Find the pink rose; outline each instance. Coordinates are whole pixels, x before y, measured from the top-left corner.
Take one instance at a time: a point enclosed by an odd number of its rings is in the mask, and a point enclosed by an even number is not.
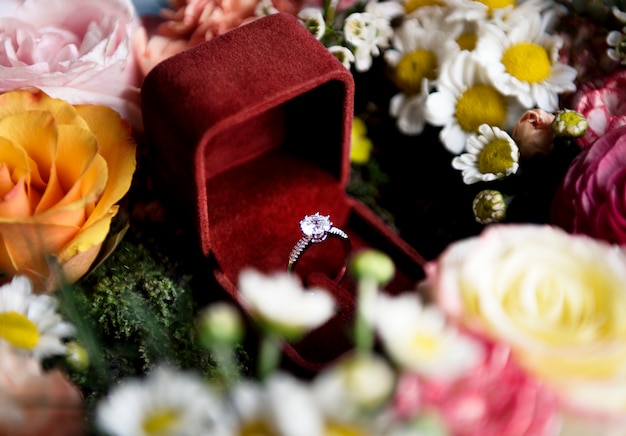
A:
[[[626,244],[626,125],[610,131],[580,153],[571,164],[553,200],[551,218],[553,223],[572,233],[584,234],[616,244]]]
[[[527,159],[531,158],[536,155],[541,155],[545,156],[551,153],[555,136],[551,126],[555,116],[551,113],[538,109],[533,109],[525,112],[518,121],[513,131],[513,137],[517,144],[520,150],[521,157]]]
[[[597,87],[590,86],[585,88],[585,91],[577,95],[574,101],[576,111],[581,113],[586,118],[589,126],[584,136],[578,139],[578,144],[584,147],[588,147],[595,141],[611,130],[626,124],[626,70],[622,69],[608,77],[602,84]]]
[[[208,41],[256,18],[255,11],[261,0],[170,0],[171,9],[164,9],[161,13],[163,21],[155,23],[153,19],[145,19],[143,29],[136,35],[134,43],[142,74],[146,75],[158,63],[186,49],[203,42]],[[296,15],[300,8],[300,0],[274,0],[269,2],[276,10]]]
[[[398,384],[394,405],[396,414],[405,418],[419,415],[423,411],[435,409],[441,416],[451,434],[459,436],[479,434],[485,436],[513,435],[517,436],[530,435],[535,436],[553,434],[559,420],[558,403],[555,395],[525,373],[515,364],[507,347],[500,345],[488,345],[489,351],[484,361],[478,366],[461,378],[453,381],[429,380],[421,378],[413,374],[404,374]]]
[[[15,352],[4,342],[0,342],[0,434],[16,436],[68,436],[84,434],[82,408],[82,397],[79,390],[58,369],[44,372],[36,359]]]
[[[98,104],[112,108],[137,129],[142,128],[139,105],[139,76],[131,45],[132,35],[140,26],[131,0],[3,0],[0,4],[0,36],[3,48],[0,52],[0,92],[26,87],[36,87],[53,97],[62,99],[72,104]]]

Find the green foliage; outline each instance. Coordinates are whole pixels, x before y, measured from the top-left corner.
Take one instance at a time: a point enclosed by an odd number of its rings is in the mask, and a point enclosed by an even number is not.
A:
[[[84,372],[67,366],[70,377],[83,390],[87,415],[91,415],[96,403],[116,382],[126,378],[139,376],[158,363],[168,363],[181,368],[192,368],[203,373],[208,379],[219,376],[209,352],[198,343],[195,326],[197,309],[188,275],[182,274],[179,267],[157,250],[147,247],[141,242],[127,237],[104,263],[79,283],[59,290],[58,295],[62,316],[77,327],[76,341],[87,350],[91,364]]]

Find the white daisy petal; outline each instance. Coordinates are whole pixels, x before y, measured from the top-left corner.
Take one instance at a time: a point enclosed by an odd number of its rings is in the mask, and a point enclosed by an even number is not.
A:
[[[65,348],[62,339],[72,336],[75,332],[72,325],[63,321],[60,315],[56,313],[58,302],[53,296],[32,294],[32,285],[29,279],[24,276],[15,276],[11,282],[0,287],[0,337],[15,348],[26,352],[39,359],[65,353]]]

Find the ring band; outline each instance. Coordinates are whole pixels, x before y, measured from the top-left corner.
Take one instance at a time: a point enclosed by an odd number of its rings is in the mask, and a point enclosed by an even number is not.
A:
[[[343,266],[337,275],[335,281],[339,282],[345,273],[347,265],[346,262],[351,249],[351,243],[347,234],[342,230],[334,226],[330,220],[330,216],[323,216],[317,212],[313,215],[306,215],[300,222],[300,228],[303,235],[290,252],[287,268],[288,272],[293,272],[299,260],[306,250],[314,244],[324,242],[329,236],[338,239],[342,242],[344,250],[345,257]]]

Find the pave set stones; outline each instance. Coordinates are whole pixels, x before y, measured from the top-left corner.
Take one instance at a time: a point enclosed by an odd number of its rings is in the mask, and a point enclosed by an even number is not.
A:
[[[320,242],[326,239],[328,231],[332,228],[332,223],[330,220],[330,216],[323,216],[316,212],[313,216],[306,215],[305,218],[300,221],[300,227],[303,234],[311,238],[312,242]]]

